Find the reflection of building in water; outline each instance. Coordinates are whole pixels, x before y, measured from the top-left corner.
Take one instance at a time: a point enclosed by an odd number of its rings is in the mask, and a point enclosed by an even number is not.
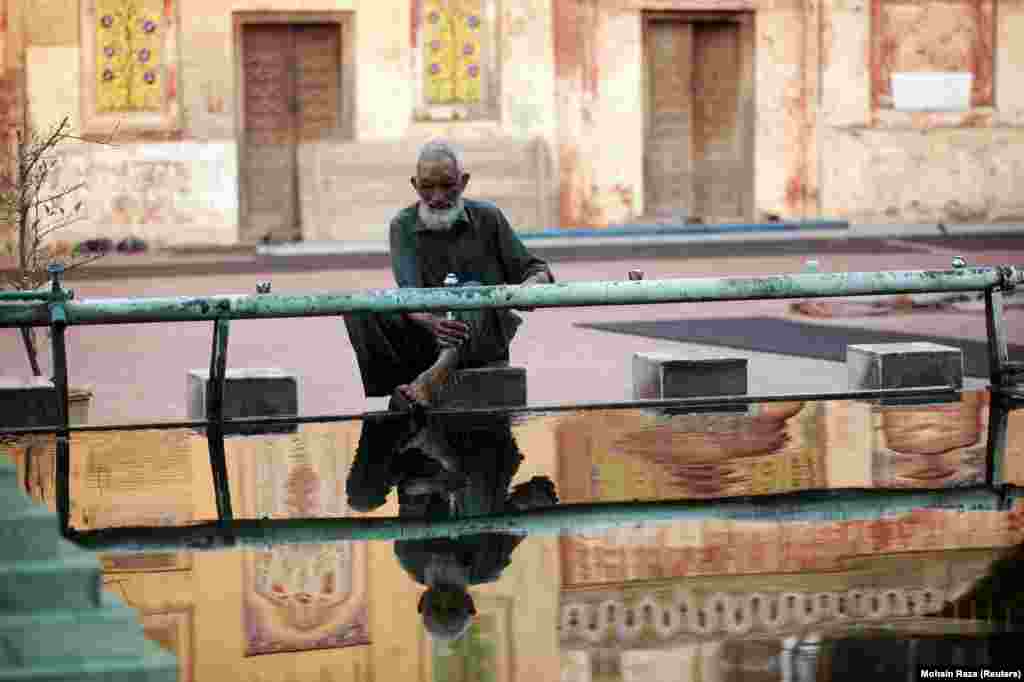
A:
[[[984,481],[989,397],[986,391],[963,392],[960,402],[920,407],[872,407],[873,444],[872,461],[873,484],[884,487],[936,487],[980,483]]]
[[[822,428],[822,404],[779,402],[754,406],[753,414],[703,414],[659,416],[635,412],[614,412],[570,417],[555,427],[560,467],[559,487],[566,502],[587,502],[669,498],[703,498],[730,495],[759,494],[825,486]]]
[[[349,543],[328,543],[317,545],[280,546],[264,552],[245,553],[245,615],[248,655],[368,644],[368,621],[366,597],[366,545]],[[277,436],[228,440],[230,452],[239,467],[245,515],[257,518],[306,518],[346,516],[348,511],[341,485],[348,468],[351,447],[340,433],[319,424],[305,425],[289,437]]]
[[[714,495],[771,493],[806,488],[920,485],[927,479],[939,486],[972,479],[983,461],[987,424],[987,391],[967,391],[960,403],[908,408],[881,408],[865,401],[835,401],[817,404],[779,403],[758,406],[755,415],[689,415],[658,419],[635,413],[573,416],[556,427],[560,486],[566,502],[594,502],[708,496],[713,488],[696,488],[715,479],[715,469],[728,472],[718,480],[732,479]],[[560,538],[563,583],[566,587],[703,575],[829,570],[839,557],[862,554],[1008,545],[1021,539],[1012,528],[1015,514],[955,513],[921,509],[910,514],[873,520],[825,523],[729,522],[694,522]],[[1009,481],[1020,480],[1024,438],[1014,437],[1024,426],[1024,412],[1011,415],[1007,468]],[[934,469],[929,460],[951,461],[957,473],[942,480],[928,479],[924,472]],[[670,479],[675,474],[698,482],[688,486]],[[757,453],[768,446],[777,448],[766,455]]]
[[[775,636],[780,639],[813,628],[848,623],[888,623],[894,618],[920,616],[937,612],[947,603],[955,599],[986,573],[996,554],[993,550],[940,554],[902,559],[864,560],[838,572],[795,575],[702,578],[658,584],[628,584],[563,591],[560,613],[559,634],[563,652],[563,682],[653,682],[675,678],[706,682],[722,679],[721,642],[739,637]]]
[[[620,529],[560,538],[563,584],[560,630],[564,682],[654,681],[662,679],[723,680],[721,642],[760,634],[780,637],[828,623],[877,622],[938,611],[984,575],[994,557],[990,547],[1004,547],[1024,541],[1024,504],[1007,513],[925,510],[873,520],[833,522],[712,521]],[[784,492],[793,489],[882,485],[949,485],[973,480],[983,462],[987,423],[987,392],[965,392],[960,404],[919,407],[881,408],[868,402],[838,401],[746,416],[740,415],[692,415],[658,420],[634,414],[581,418],[557,434],[560,487],[570,503]],[[1021,454],[1012,443],[1022,421],[1011,418],[1007,478],[1020,481]],[[850,564],[884,560],[899,564],[872,575]],[[947,556],[936,552],[961,549]]]

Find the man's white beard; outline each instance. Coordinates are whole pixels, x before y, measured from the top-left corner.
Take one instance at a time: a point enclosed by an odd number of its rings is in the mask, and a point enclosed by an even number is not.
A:
[[[419,217],[425,227],[429,230],[446,230],[451,228],[454,223],[463,212],[465,207],[464,200],[460,197],[454,206],[450,209],[439,211],[435,211],[429,208],[425,202],[419,201]]]

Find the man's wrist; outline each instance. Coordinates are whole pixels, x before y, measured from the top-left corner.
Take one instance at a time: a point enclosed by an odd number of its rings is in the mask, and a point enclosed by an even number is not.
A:
[[[526,277],[522,284],[546,284],[551,282],[551,279],[549,275],[545,270]]]
[[[411,312],[407,313],[407,317],[412,321],[419,324],[426,324],[433,319],[433,313],[427,312]]]

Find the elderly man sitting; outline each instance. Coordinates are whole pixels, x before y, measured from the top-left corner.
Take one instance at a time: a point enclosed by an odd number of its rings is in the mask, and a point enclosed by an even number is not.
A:
[[[543,284],[555,281],[547,264],[528,252],[501,211],[492,203],[462,197],[470,178],[453,146],[436,140],[422,147],[412,184],[420,200],[400,211],[390,224],[390,247],[393,271],[398,287],[442,287],[447,273],[454,273],[462,285]],[[392,396],[393,405],[433,405],[454,369],[508,364],[509,346],[522,319],[510,310],[485,309],[455,312],[454,319],[428,312],[396,314],[355,314],[344,316],[349,335],[357,356],[367,397]]]

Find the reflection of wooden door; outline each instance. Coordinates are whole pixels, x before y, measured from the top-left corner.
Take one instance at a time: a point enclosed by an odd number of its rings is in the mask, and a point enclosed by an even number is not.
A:
[[[340,53],[339,27],[334,24],[245,24],[242,35],[244,94],[244,142],[241,240],[247,242],[268,238],[274,240],[297,240],[302,238],[299,184],[298,144],[328,136],[338,126]]]
[[[742,23],[727,21],[698,21],[690,22],[663,20],[648,22],[646,29],[646,46],[648,97],[644,161],[647,215],[678,220],[698,217],[706,222],[740,221],[746,217],[753,169],[750,145],[752,120],[745,115],[743,79],[750,73],[751,61],[743,55]]]

